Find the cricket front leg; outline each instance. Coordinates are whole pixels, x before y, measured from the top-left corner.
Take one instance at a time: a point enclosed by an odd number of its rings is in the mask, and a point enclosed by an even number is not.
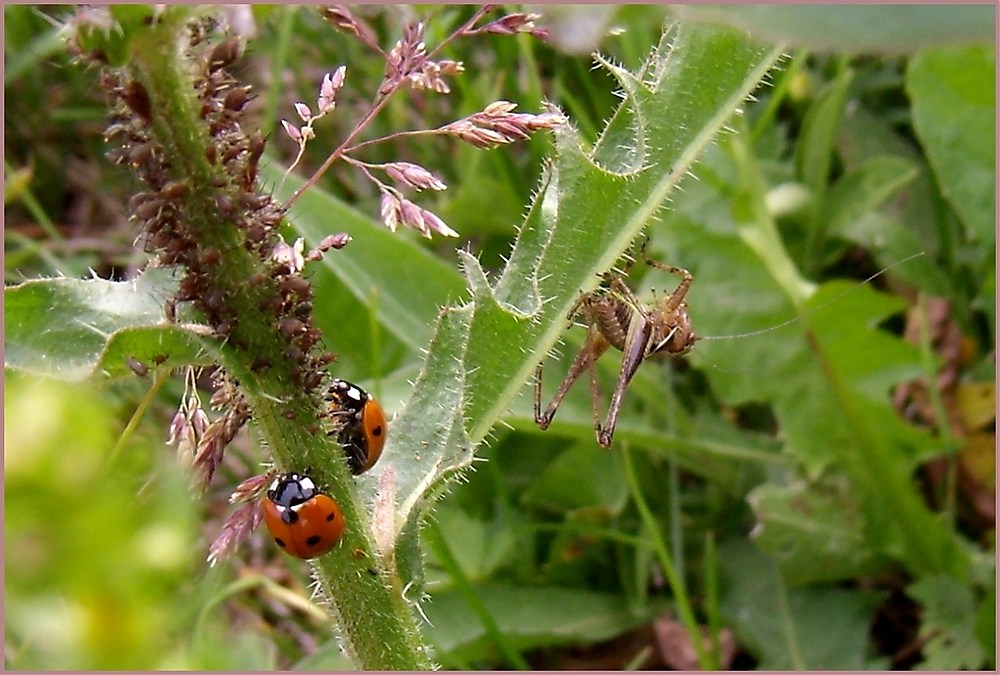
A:
[[[681,281],[670,297],[663,309],[665,313],[673,312],[681,306],[693,280],[693,275],[686,269],[676,266],[663,263],[653,259],[648,256],[645,245],[641,249],[641,254],[647,265],[668,273],[675,274],[681,277]]]

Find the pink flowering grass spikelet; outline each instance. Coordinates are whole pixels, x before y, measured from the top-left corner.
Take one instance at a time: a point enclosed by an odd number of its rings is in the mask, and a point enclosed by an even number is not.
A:
[[[461,62],[437,57],[442,48],[453,40],[490,34],[508,36],[523,33],[539,38],[546,37],[546,31],[535,24],[541,15],[526,13],[510,13],[479,26],[483,17],[498,10],[499,6],[487,5],[479,8],[470,19],[435,46],[428,46],[426,26],[421,21],[404,26],[402,34],[387,51],[379,47],[374,31],[346,6],[338,5],[324,9],[323,16],[333,26],[354,36],[385,58],[385,67],[371,107],[339,146],[333,149],[319,168],[285,203],[286,209],[330,167],[339,160],[360,170],[362,176],[374,183],[380,194],[380,213],[382,221],[392,232],[402,225],[431,238],[434,234],[452,237],[459,235],[436,214],[408,199],[400,190],[441,191],[447,189],[446,182],[422,165],[400,160],[377,164],[364,161],[357,155],[369,146],[404,137],[423,135],[448,136],[482,149],[489,149],[527,139],[537,131],[553,129],[566,121],[566,117],[553,109],[539,114],[515,113],[516,104],[499,100],[480,112],[437,128],[396,132],[380,138],[355,141],[391,98],[406,89],[428,91],[447,96],[451,91],[450,79],[463,73],[466,67]],[[297,115],[305,123],[298,127],[282,119],[284,130],[298,146],[299,151],[288,172],[300,162],[307,143],[314,139],[314,122],[336,109],[335,97],[345,82],[346,68],[341,66],[323,77],[314,109],[301,102],[294,105]],[[387,185],[372,172],[383,171],[396,186]]]

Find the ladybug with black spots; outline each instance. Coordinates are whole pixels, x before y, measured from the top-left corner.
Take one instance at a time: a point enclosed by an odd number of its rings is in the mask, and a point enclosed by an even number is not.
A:
[[[337,379],[329,387],[326,398],[331,405],[330,413],[338,427],[330,434],[336,436],[339,443],[343,446],[351,470],[354,475],[362,474],[373,467],[381,455],[387,436],[387,424],[384,410],[379,402],[371,395],[356,385],[345,380]]]
[[[325,554],[341,539],[346,526],[341,509],[333,498],[319,490],[312,478],[307,475],[291,472],[276,477],[269,488],[263,503],[263,520],[275,543],[286,553],[301,559],[310,559]]]

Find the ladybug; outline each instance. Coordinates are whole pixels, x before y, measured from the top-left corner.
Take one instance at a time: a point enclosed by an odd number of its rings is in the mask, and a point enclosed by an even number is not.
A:
[[[320,491],[309,476],[295,473],[286,473],[275,478],[268,490],[263,503],[263,519],[269,532],[278,546],[287,553],[302,559],[310,559],[328,552],[341,538],[345,529],[345,522],[341,509],[334,499]]]
[[[331,416],[338,421],[338,428],[330,434],[337,436],[339,442],[344,448],[351,471],[355,475],[362,474],[372,468],[380,457],[386,440],[387,426],[384,410],[375,398],[356,385],[337,378],[329,387],[326,398],[331,404]]]

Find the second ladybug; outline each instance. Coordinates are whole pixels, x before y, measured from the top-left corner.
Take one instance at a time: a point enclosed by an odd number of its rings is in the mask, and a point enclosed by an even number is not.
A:
[[[320,491],[308,474],[286,473],[275,478],[267,492],[263,505],[263,520],[275,543],[288,554],[304,559],[314,558],[328,552],[341,538],[345,529],[345,521],[340,507],[332,497]]]
[[[329,387],[326,398],[331,405],[330,414],[337,426],[331,434],[337,436],[337,440],[344,448],[351,471],[355,476],[367,471],[373,467],[381,455],[387,437],[387,425],[383,408],[373,396],[356,385],[345,380],[337,379]]]

